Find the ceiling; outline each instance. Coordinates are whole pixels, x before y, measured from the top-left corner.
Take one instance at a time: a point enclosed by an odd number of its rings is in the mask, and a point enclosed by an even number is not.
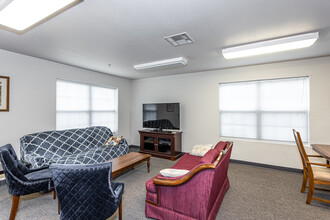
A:
[[[324,0],[319,1],[307,0],[276,0],[271,1],[259,0],[178,0],[86,0],[81,3],[25,33],[20,35],[0,29],[0,49],[6,50],[104,73],[132,79],[187,73],[288,60],[300,59],[330,55],[330,1]],[[230,60],[225,60],[221,53],[221,48],[252,42],[314,31],[319,31],[320,37],[313,47],[266,55]],[[183,56],[188,60],[188,64],[183,67],[144,71],[135,71],[132,65],[179,57]],[[186,32],[196,41],[192,44],[174,47],[167,42],[164,37],[182,32]]]

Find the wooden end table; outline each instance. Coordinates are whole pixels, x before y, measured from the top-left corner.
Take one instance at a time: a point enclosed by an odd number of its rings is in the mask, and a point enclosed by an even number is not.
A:
[[[131,152],[127,154],[110,160],[108,161],[111,162],[112,162],[112,178],[116,177],[118,175],[128,169],[134,168],[134,166],[135,166],[146,161],[147,161],[147,168],[149,173],[150,171],[150,159],[151,155],[147,154],[140,153],[136,152]]]

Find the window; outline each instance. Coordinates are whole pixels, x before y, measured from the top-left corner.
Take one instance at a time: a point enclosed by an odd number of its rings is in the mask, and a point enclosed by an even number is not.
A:
[[[101,87],[92,85],[72,82],[57,80],[56,85],[56,129],[61,130],[61,129],[80,128],[91,126],[108,126],[113,132],[117,132],[118,126],[118,113],[117,109],[118,101],[118,90],[114,88]]]
[[[219,100],[220,122],[220,136],[247,138],[267,140],[290,141],[294,141],[292,130],[294,128],[300,132],[304,142],[308,142],[309,102],[309,77],[293,78],[255,81],[231,83],[219,83]]]

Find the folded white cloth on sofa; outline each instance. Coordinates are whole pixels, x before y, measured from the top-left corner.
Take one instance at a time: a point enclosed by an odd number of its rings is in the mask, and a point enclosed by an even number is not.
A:
[[[160,173],[162,176],[169,177],[175,177],[182,176],[188,173],[189,171],[190,170],[178,169],[167,168],[169,169],[164,169],[160,171]]]

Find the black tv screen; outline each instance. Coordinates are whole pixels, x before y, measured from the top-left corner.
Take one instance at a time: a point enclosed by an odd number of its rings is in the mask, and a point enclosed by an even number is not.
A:
[[[180,107],[179,103],[158,103],[154,104],[143,104],[143,127],[146,128],[153,128],[161,130],[164,129],[170,129],[179,130],[180,128]]]

